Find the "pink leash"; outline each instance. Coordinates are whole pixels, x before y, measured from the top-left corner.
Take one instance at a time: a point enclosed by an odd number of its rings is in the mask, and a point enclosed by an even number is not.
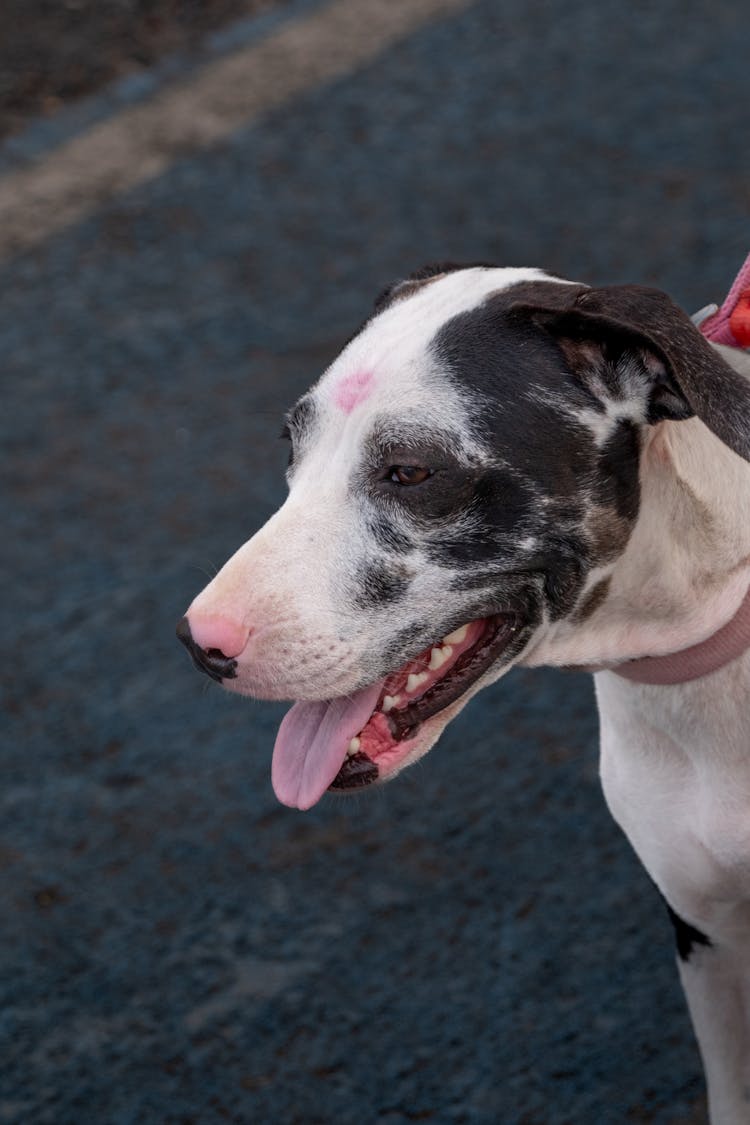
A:
[[[741,268],[722,306],[700,323],[700,330],[710,341],[732,347],[750,348],[750,253]]]
[[[609,670],[635,683],[658,685],[674,685],[691,681],[710,674],[734,660],[750,647],[750,588],[739,609],[733,618],[709,638],[684,650],[669,655],[631,660]],[[750,349],[750,255],[748,255],[722,306],[700,321],[700,330],[710,341],[734,347]]]

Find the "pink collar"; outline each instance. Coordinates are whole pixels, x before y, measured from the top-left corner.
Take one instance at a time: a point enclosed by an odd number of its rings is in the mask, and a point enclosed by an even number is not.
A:
[[[750,587],[734,617],[709,638],[679,652],[662,656],[638,658],[608,669],[631,682],[655,685],[675,685],[701,678],[718,670],[733,661],[750,647]],[[606,669],[591,669],[597,671]]]
[[[734,617],[709,638],[682,651],[663,656],[634,659],[609,670],[635,683],[658,685],[676,685],[704,677],[732,662],[750,647],[750,588]],[[700,331],[712,342],[738,347],[750,347],[750,255],[748,255],[722,306],[700,321]]]

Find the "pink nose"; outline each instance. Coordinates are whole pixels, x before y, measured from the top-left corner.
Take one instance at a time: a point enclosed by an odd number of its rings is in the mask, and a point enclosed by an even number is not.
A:
[[[230,659],[239,656],[245,648],[250,631],[249,627],[222,616],[201,614],[189,612],[187,616],[192,637],[196,644],[204,650],[217,650]]]

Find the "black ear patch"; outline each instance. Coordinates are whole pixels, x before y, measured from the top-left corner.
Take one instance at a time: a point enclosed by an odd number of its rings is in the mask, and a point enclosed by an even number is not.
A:
[[[648,422],[653,424],[666,420],[685,420],[694,415],[694,411],[683,395],[671,374],[670,369],[652,352],[642,352],[640,358],[650,378],[650,390]]]
[[[636,284],[587,289],[577,286],[558,286],[552,300],[533,304],[519,301],[515,307],[516,314],[530,317],[558,341],[568,341],[566,359],[583,362],[587,345],[597,347],[603,356],[624,355],[626,350],[637,356],[650,381],[650,420],[677,419],[696,414],[721,441],[745,459],[750,461],[750,382],[727,364],[695,327],[688,316],[661,291]]]
[[[617,324],[613,325],[575,310],[554,313],[546,311],[533,314],[533,320],[553,336],[571,371],[577,375],[581,385],[593,391],[594,385],[606,391],[608,397],[616,399],[632,394],[636,382],[641,383],[646,401],[645,420],[652,424],[665,420],[684,420],[693,416],[694,412],[675,381],[665,360],[646,345],[642,336]]]

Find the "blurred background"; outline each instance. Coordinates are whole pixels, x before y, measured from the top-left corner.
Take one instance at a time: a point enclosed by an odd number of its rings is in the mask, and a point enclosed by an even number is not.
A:
[[[6,0],[0,44],[0,306],[3,602],[0,995],[0,1121],[26,1125],[475,1123],[483,1125],[697,1124],[706,1120],[699,1063],[674,967],[670,927],[659,898],[606,813],[597,778],[595,706],[588,677],[518,670],[472,702],[425,761],[387,788],[346,800],[327,798],[306,815],[278,806],[270,788],[270,753],[283,707],[228,698],[191,668],[173,628],[197,590],[283,499],[286,450],[277,438],[282,413],[330,361],[386,283],[437,257],[541,266],[589,283],[636,281],[664,287],[689,311],[723,297],[750,244],[749,25],[745,3],[550,0],[98,0]]]

